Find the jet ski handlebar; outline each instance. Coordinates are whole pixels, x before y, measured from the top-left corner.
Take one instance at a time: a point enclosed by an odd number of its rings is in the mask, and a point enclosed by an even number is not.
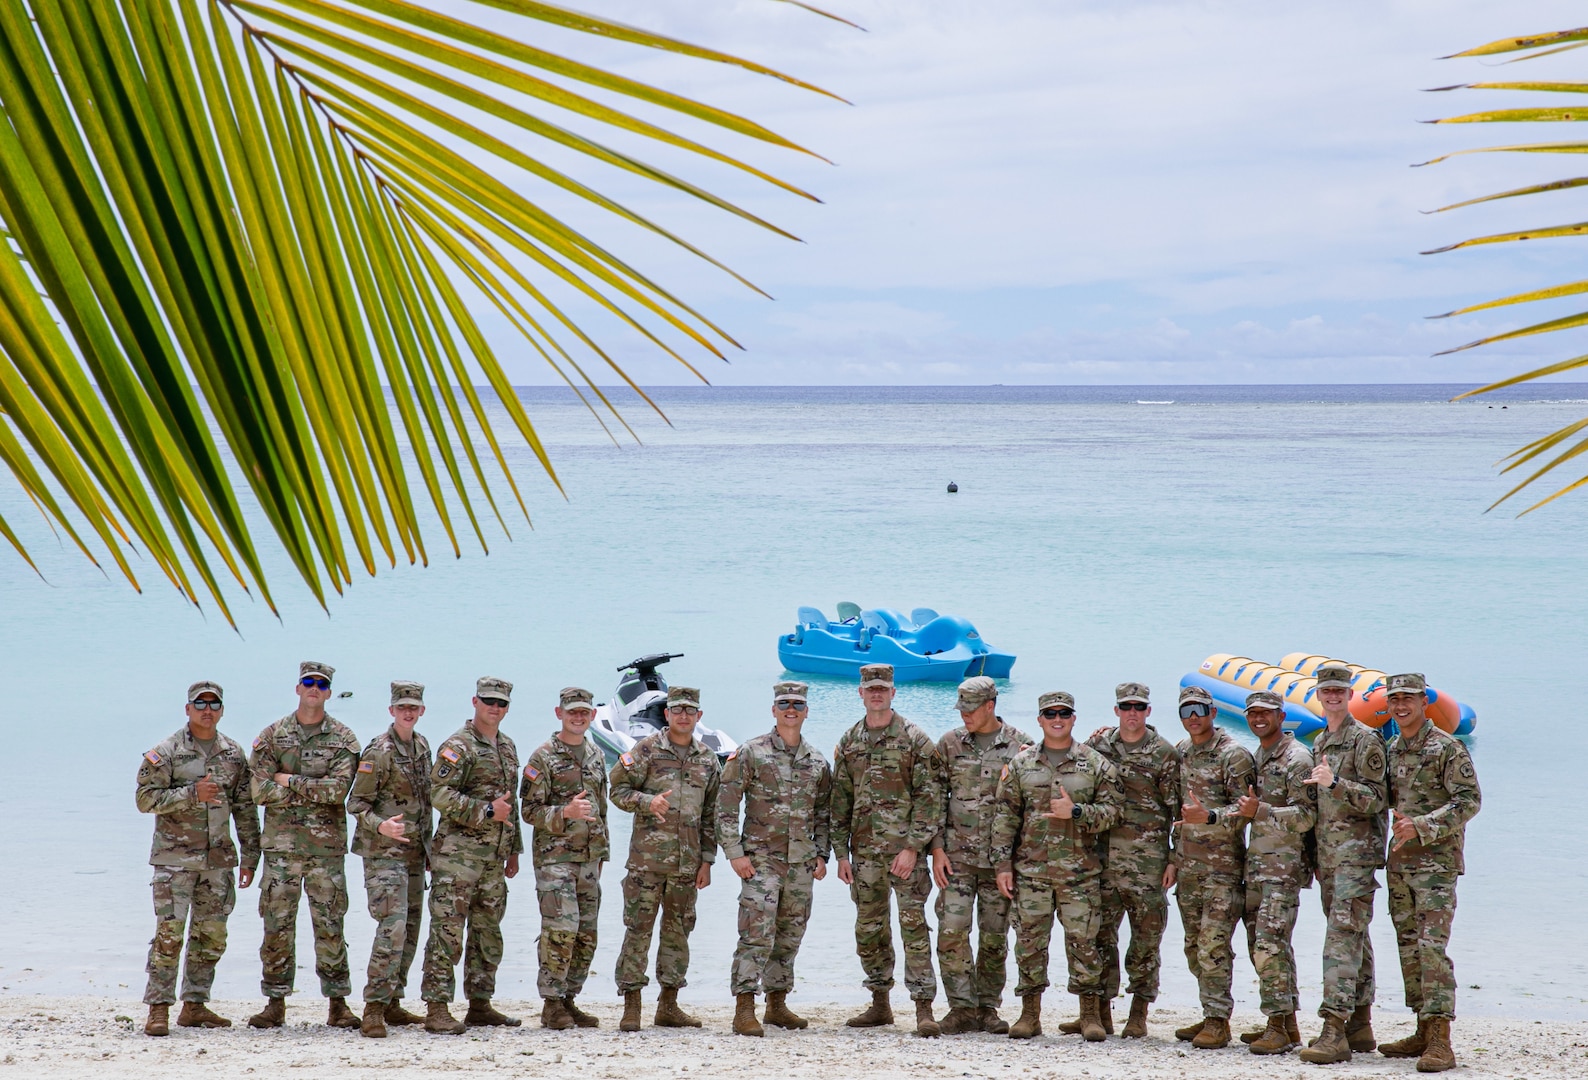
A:
[[[684,654],[663,653],[646,655],[619,667],[617,671],[621,672],[631,669],[635,669],[642,672],[653,671],[659,666],[675,658],[682,658]]]

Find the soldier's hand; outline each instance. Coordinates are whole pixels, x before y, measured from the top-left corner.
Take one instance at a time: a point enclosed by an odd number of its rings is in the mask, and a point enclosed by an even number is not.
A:
[[[1060,785],[1060,795],[1050,799],[1050,810],[1045,816],[1051,819],[1068,820],[1073,817],[1075,805],[1067,789]]]
[[[290,778],[292,774],[284,772],[276,772],[273,777],[274,782],[279,786],[285,788],[289,787]]]
[[[1316,785],[1324,787],[1330,787],[1336,777],[1329,762],[1325,759],[1316,764],[1309,778],[1303,781],[1304,784]]]
[[[730,866],[739,878],[749,880],[755,873],[750,856],[742,856],[730,860]]]
[[[561,812],[564,820],[585,821],[591,820],[594,816],[593,808],[589,800],[587,791],[581,791],[567,804],[563,807]]]
[[[239,868],[238,881],[239,888],[245,889],[251,886],[255,877],[255,869],[246,867]]]
[[[812,872],[814,880],[820,881],[825,878],[827,870],[827,863],[825,859],[819,858],[813,860]]]
[[[197,801],[206,804],[220,804],[221,787],[207,774],[195,783],[194,794]]]
[[[1201,802],[1194,789],[1188,790],[1189,802],[1182,805],[1181,818],[1174,824],[1206,824],[1208,820],[1208,810]]]
[[[910,877],[916,866],[918,857],[916,852],[911,849],[905,849],[898,852],[890,864],[890,871],[893,875],[902,879]]]
[[[1391,809],[1392,831],[1395,841],[1390,850],[1399,850],[1404,844],[1417,840],[1418,835],[1415,823],[1413,819],[1400,814],[1398,810]]]
[[[938,848],[931,851],[932,871],[933,880],[939,889],[946,889],[949,883],[949,879],[953,874],[951,862],[944,849]]]
[[[651,813],[659,818],[665,818],[669,808],[668,797],[671,793],[671,788],[652,797],[649,802],[649,808]]]
[[[999,871],[995,878],[997,887],[1001,895],[1008,899],[1014,899],[1014,876],[1012,871]]]
[[[510,879],[516,877],[519,872],[519,855],[515,853],[507,858],[504,868],[504,876]]]
[[[494,809],[493,823],[510,823],[512,816],[512,806],[507,794],[501,794],[491,804]]]
[[[1239,798],[1237,805],[1237,813],[1241,816],[1255,820],[1261,807],[1262,801],[1257,795],[1253,786],[1249,785],[1247,794]]]
[[[697,870],[695,877],[695,886],[697,890],[706,888],[711,884],[711,864],[707,863],[702,863]]]
[[[854,878],[852,864],[848,858],[840,858],[837,861],[837,876],[840,882],[846,884],[853,884]]]
[[[377,828],[377,832],[382,835],[405,844],[410,842],[405,836],[405,824],[403,818],[403,814],[399,814],[382,821]]]
[[[1177,880],[1177,867],[1173,864],[1169,864],[1165,869],[1162,880],[1162,887],[1166,891],[1174,887]]]
[[[1096,729],[1089,737],[1088,741],[1097,739],[1113,729],[1107,726],[1103,726]]]

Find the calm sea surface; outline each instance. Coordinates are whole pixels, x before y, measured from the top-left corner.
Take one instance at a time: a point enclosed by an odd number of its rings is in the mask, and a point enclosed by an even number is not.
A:
[[[743,739],[767,729],[778,634],[791,629],[797,605],[927,606],[971,618],[993,644],[1020,656],[999,711],[1030,730],[1037,693],[1062,687],[1078,695],[1081,732],[1109,719],[1115,682],[1145,680],[1159,699],[1158,729],[1173,740],[1183,734],[1168,703],[1181,675],[1215,651],[1275,660],[1293,650],[1324,653],[1392,671],[1417,670],[1479,710],[1474,752],[1486,803],[1471,829],[1453,948],[1464,1013],[1588,1017],[1588,954],[1581,915],[1587,898],[1588,498],[1580,494],[1523,519],[1484,509],[1506,488],[1491,465],[1514,447],[1588,413],[1588,385],[1547,385],[1452,405],[1453,386],[661,390],[672,428],[630,406],[645,446],[613,448],[579,405],[552,391],[524,392],[570,496],[563,502],[520,444],[511,449],[535,524],[454,560],[438,528],[427,533],[433,565],[359,577],[326,617],[275,559],[282,618],[240,599],[240,634],[184,605],[145,563],[143,597],[58,546],[8,478],[0,481],[0,512],[26,535],[48,582],[0,550],[0,653],[6,783],[0,786],[0,985],[13,992],[141,993],[151,918],[146,859],[151,822],[132,806],[138,755],[180,726],[183,688],[201,676],[226,685],[225,730],[244,743],[291,708],[297,660],[319,657],[337,666],[335,714],[367,739],[384,728],[387,681],[415,677],[429,686],[423,729],[435,744],[467,718],[474,677],[497,674],[518,684],[505,728],[525,755],[550,734],[556,688],[580,683],[607,697],[619,664],[644,652],[682,651],[668,677],[703,688],[706,721]],[[821,884],[799,969],[806,1001],[862,999],[848,896],[832,877]],[[689,998],[726,998],[737,889],[724,863],[702,899]],[[527,866],[509,901],[500,997],[533,997],[537,917]],[[241,893],[217,995],[257,995],[257,890]],[[612,994],[628,816],[614,810],[619,865],[609,866],[593,994]],[[860,712],[852,684],[817,679],[808,733],[826,752]],[[957,722],[951,687],[912,685],[900,689],[898,709],[935,735]],[[1309,892],[1296,938],[1307,1010],[1319,1000],[1322,919]],[[1401,1006],[1393,937],[1381,896],[1374,926],[1383,1006]],[[358,989],[372,933],[354,858],[348,927]],[[1175,924],[1165,942],[1165,1001],[1195,1003]],[[301,923],[299,992],[317,993],[306,913]],[[1243,955],[1236,969],[1241,1008],[1256,1007],[1255,980]]]

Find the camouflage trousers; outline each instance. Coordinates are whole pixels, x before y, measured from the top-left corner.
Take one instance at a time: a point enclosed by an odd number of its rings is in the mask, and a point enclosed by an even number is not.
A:
[[[535,867],[535,879],[541,918],[541,933],[539,938],[537,990],[544,999],[559,999],[580,994],[586,981],[597,944],[597,927],[601,893],[600,883],[601,861],[591,860],[583,862],[558,862]]]
[[[1015,956],[1018,973],[1016,996],[1022,998],[1042,992],[1048,987],[1049,948],[1055,916],[1063,929],[1068,971],[1068,992],[1077,995],[1103,994],[1104,971],[1097,945],[1101,916],[1101,883],[1097,877],[1080,882],[1066,883],[1017,879],[1015,905],[1016,937]]]
[[[155,867],[151,884],[157,924],[145,967],[149,977],[143,1000],[145,1004],[174,1004],[178,999],[175,991],[185,937],[187,952],[181,998],[185,1002],[208,1002],[218,961],[224,953],[227,940],[227,919],[235,904],[234,869],[187,871],[169,867]]]
[[[315,969],[325,998],[351,996],[351,973],[342,924],[350,903],[342,855],[323,858],[265,853],[259,905],[264,928],[260,951],[262,970],[261,991],[267,997],[286,997],[294,991],[296,966],[296,922],[301,897],[306,893],[315,942]]]
[[[1372,1004],[1375,996],[1375,963],[1369,932],[1377,883],[1373,867],[1341,866],[1328,870],[1318,870],[1320,896],[1327,923],[1323,954],[1323,996],[1318,1015],[1346,1018],[1359,1006]]]
[[[938,892],[935,910],[938,932],[937,957],[946,996],[951,1007],[975,1009],[981,1007],[998,1008],[1006,981],[1006,962],[1012,902],[1000,894],[993,869],[958,868],[950,878],[948,886]],[[973,914],[978,930],[976,952],[972,955],[971,936]]]
[[[932,949],[925,909],[932,885],[927,858],[920,858],[908,878],[895,877],[889,869],[893,856],[855,854],[852,861],[853,881],[849,890],[856,907],[855,933],[857,952],[866,978],[864,984],[870,990],[889,990],[894,984],[895,958],[890,913],[890,894],[897,897],[899,926],[904,956],[905,984],[912,1000],[931,1001],[936,997],[937,983],[931,960]]]
[[[1295,882],[1264,882],[1248,880],[1245,895],[1244,914],[1249,958],[1258,976],[1261,1012],[1266,1016],[1287,1015],[1298,1010],[1298,980],[1292,937],[1299,911],[1300,885]]]
[[[1124,957],[1124,966],[1128,981],[1126,992],[1153,1001],[1157,997],[1160,983],[1161,941],[1167,927],[1169,908],[1167,894],[1162,884],[1166,861],[1153,859],[1131,867],[1105,868],[1102,879],[1101,925],[1098,944],[1105,980],[1104,997],[1110,999],[1120,995],[1120,964],[1119,943],[1121,926],[1128,914],[1130,930],[1130,943]]]
[[[1440,871],[1387,873],[1389,912],[1395,928],[1405,993],[1405,1003],[1421,1018],[1454,1018],[1456,985],[1453,966],[1447,951],[1456,905],[1457,874]]]
[[[508,896],[503,864],[494,859],[488,862],[449,859],[433,863],[430,903],[430,928],[424,956],[421,995],[426,1002],[451,1002],[455,992],[455,969],[461,957],[464,964],[464,994],[469,1000],[494,997],[496,972],[503,955],[502,923]]]
[[[363,997],[366,1002],[392,1002],[402,998],[419,942],[425,890],[423,859],[413,861],[365,857],[364,878],[369,914],[378,922],[367,968],[367,979]]]
[[[1232,942],[1234,931],[1244,912],[1245,892],[1239,881],[1218,875],[1181,871],[1176,887],[1176,897],[1184,934],[1184,951],[1189,969],[1198,982],[1200,1002],[1204,1017],[1228,1020],[1233,1009],[1232,985],[1234,953]]]
[[[623,920],[626,930],[614,976],[619,994],[639,990],[649,983],[646,971],[652,932],[660,912],[661,920],[655,968],[657,979],[662,987],[676,989],[687,985],[687,972],[690,956],[688,938],[695,925],[698,894],[694,873],[674,875],[628,870],[622,884],[624,903]]]
[[[738,942],[732,963],[731,992],[735,995],[761,992],[790,992],[794,984],[794,962],[810,918],[814,890],[813,863],[806,861],[791,865],[784,858],[757,853],[750,856],[754,873],[751,878],[741,880],[738,914]]]

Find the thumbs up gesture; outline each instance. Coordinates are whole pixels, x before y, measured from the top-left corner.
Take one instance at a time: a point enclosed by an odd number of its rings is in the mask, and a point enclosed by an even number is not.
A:
[[[1074,813],[1075,805],[1067,789],[1060,785],[1058,796],[1050,798],[1050,811],[1046,816],[1052,819],[1065,820],[1072,819]]]
[[[671,788],[652,797],[649,802],[649,811],[659,818],[665,818],[669,808],[668,797],[671,793]]]
[[[219,804],[221,787],[210,775],[206,774],[203,778],[197,781],[194,786],[196,800],[201,803],[210,804]]]
[[[381,822],[376,829],[380,834],[405,844],[411,842],[405,835],[406,827],[403,814],[399,813]]]
[[[564,819],[568,820],[583,821],[591,820],[594,816],[593,808],[588,798],[588,790],[582,790],[567,804],[563,808],[561,812]]]
[[[1249,785],[1247,794],[1240,797],[1237,804],[1237,813],[1241,816],[1255,820],[1259,814],[1262,803],[1253,786]]]
[[[1391,850],[1398,850],[1408,842],[1415,841],[1418,837],[1416,826],[1413,819],[1402,815],[1397,810],[1391,809],[1392,831],[1395,840]]]
[[[1190,789],[1188,793],[1189,801],[1183,804],[1181,819],[1175,824],[1206,824],[1209,820],[1207,808],[1202,804],[1194,789]]]

